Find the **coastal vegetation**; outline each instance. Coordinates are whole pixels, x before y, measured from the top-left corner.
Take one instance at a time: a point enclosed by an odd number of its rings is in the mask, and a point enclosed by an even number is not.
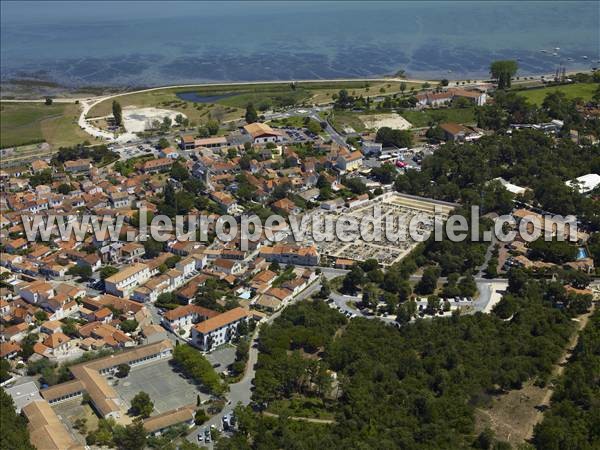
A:
[[[79,114],[78,105],[70,103],[59,103],[55,102],[50,105],[42,103],[31,103],[1,102],[0,107],[0,148],[2,148],[47,142],[54,148],[77,144],[92,138],[77,126]]]

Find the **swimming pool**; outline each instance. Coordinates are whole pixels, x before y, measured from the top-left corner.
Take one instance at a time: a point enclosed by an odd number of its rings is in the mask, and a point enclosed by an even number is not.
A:
[[[579,260],[584,259],[588,257],[587,250],[583,247],[579,247],[578,250],[577,258],[575,259]]]

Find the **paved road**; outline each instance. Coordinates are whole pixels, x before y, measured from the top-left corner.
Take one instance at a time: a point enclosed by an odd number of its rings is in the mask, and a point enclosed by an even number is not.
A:
[[[231,412],[236,405],[240,404],[245,406],[250,404],[251,400],[253,383],[256,373],[255,367],[258,357],[258,343],[260,327],[257,326],[251,340],[246,371],[243,377],[239,382],[229,385],[229,391],[226,395],[227,405],[221,412],[213,416],[206,422],[200,426],[194,428],[187,436],[188,441],[198,443],[198,435],[203,429],[213,426],[219,429],[222,429],[222,420],[225,415]],[[290,304],[292,304],[310,297],[319,290],[321,286],[319,280],[315,280],[311,285],[294,297]],[[273,322],[276,318],[280,316],[284,309],[284,307],[269,317],[262,323],[269,324]],[[210,444],[203,444],[212,448],[212,443]]]

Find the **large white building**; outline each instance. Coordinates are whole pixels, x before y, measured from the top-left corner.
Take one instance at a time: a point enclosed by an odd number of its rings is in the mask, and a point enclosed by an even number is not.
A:
[[[578,191],[583,194],[586,194],[592,191],[598,186],[600,185],[600,174],[590,173],[579,177],[573,180],[567,181],[566,185]]]
[[[201,322],[193,327],[191,331],[191,340],[192,344],[204,351],[210,351],[221,345],[230,342],[233,338],[237,336],[237,327],[243,321],[248,321],[250,314],[241,307],[238,307]]]
[[[254,144],[261,144],[281,142],[283,139],[283,133],[279,131],[272,129],[269,125],[261,123],[252,123],[244,126],[244,130],[250,135]]]
[[[131,292],[138,286],[149,280],[151,276],[150,268],[145,264],[141,263],[137,263],[127,267],[116,274],[110,277],[105,280],[105,291],[110,294],[121,297],[128,297]]]

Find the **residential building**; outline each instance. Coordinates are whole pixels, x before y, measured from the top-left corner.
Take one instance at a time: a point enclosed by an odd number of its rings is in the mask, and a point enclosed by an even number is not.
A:
[[[186,335],[193,325],[199,322],[219,315],[219,313],[210,309],[195,305],[185,305],[166,312],[163,316],[162,321],[162,325],[174,333],[178,333],[183,329]]]
[[[121,297],[128,297],[133,289],[149,280],[151,276],[150,269],[146,264],[140,263],[136,263],[125,268],[116,274],[110,277],[105,280],[105,291],[110,294]]]
[[[304,247],[289,245],[276,245],[269,247],[261,247],[260,252],[260,256],[264,257],[269,262],[276,262],[281,264],[306,265],[318,265],[319,261],[319,255],[315,246]]]
[[[363,158],[363,154],[359,151],[355,151],[348,154],[343,154],[337,157],[336,166],[340,171],[344,172],[348,172],[353,171],[358,169],[362,166]]]
[[[192,328],[191,343],[204,351],[210,351],[221,345],[230,342],[237,334],[237,327],[243,321],[248,321],[249,317],[249,313],[241,307],[238,307],[201,322]]]
[[[174,162],[173,158],[160,158],[152,160],[146,162],[142,165],[141,170],[146,173],[154,173],[163,171],[167,170],[171,167]]]
[[[261,144],[281,142],[283,139],[283,132],[274,130],[268,125],[263,123],[256,123],[252,123],[244,126],[244,129],[248,135],[249,134],[254,144]]]
[[[239,261],[220,258],[214,259],[213,266],[214,270],[220,272],[228,274],[238,274],[242,272],[242,267]]]
[[[85,172],[89,172],[92,165],[91,162],[93,161],[90,159],[80,159],[78,160],[65,161],[63,165],[66,172],[71,173]]]

